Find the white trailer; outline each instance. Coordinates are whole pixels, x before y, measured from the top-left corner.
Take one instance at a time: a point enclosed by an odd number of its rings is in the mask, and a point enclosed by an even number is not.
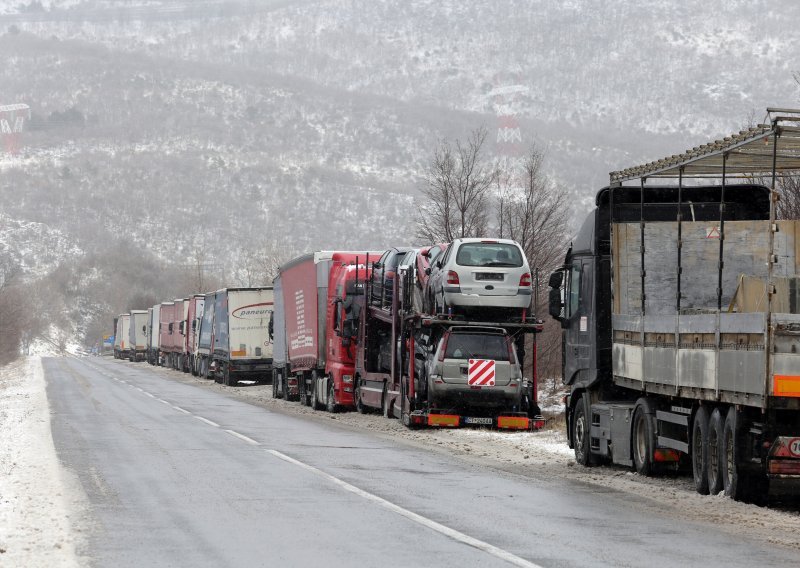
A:
[[[148,312],[145,310],[132,310],[130,314],[128,339],[129,345],[128,359],[132,362],[139,360],[144,360],[147,345],[146,332],[148,317]]]

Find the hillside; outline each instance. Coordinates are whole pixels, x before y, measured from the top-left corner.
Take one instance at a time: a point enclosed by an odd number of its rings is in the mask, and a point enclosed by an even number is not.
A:
[[[759,120],[766,105],[796,106],[799,93],[791,73],[800,68],[800,33],[796,28],[800,6],[793,2],[741,1],[682,2],[613,0],[599,7],[588,2],[386,0],[318,1],[48,1],[0,0],[1,104],[24,102],[32,109],[20,156],[0,155],[0,253],[31,280],[49,276],[68,304],[90,306],[98,321],[75,323],[83,333],[96,334],[106,313],[129,309],[134,301],[155,301],[199,287],[184,274],[196,265],[208,271],[206,283],[249,283],[253,256],[285,256],[316,248],[373,248],[413,242],[417,192],[438,139],[461,137],[483,123],[492,133],[509,124],[520,129],[521,141],[492,141],[491,153],[516,155],[534,141],[546,150],[552,175],[574,196],[574,219],[580,217],[611,170],[672,153],[740,128],[754,109]],[[126,261],[146,272],[124,294],[110,290]],[[71,289],[63,282],[81,280],[89,266],[93,283]]]

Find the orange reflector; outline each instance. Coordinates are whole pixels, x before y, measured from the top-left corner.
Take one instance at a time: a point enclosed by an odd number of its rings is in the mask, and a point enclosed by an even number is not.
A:
[[[800,476],[800,460],[773,460],[768,461],[768,473],[775,475],[785,475]]]
[[[678,451],[671,449],[656,449],[654,452],[654,462],[676,462],[680,460],[680,455]]]
[[[800,397],[800,376],[788,375],[774,375],[773,380],[773,395],[777,396],[792,397]]]
[[[527,417],[505,416],[499,416],[497,419],[497,427],[500,429],[530,429],[530,422]]]
[[[429,414],[428,417],[428,426],[441,427],[458,427],[460,423],[460,415]]]
[[[236,351],[231,351],[231,356],[246,356],[246,350],[238,350]]]

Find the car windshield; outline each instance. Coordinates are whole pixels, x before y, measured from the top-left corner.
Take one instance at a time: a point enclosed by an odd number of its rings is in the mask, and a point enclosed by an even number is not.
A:
[[[445,358],[452,359],[490,359],[498,361],[510,361],[510,356],[506,336],[499,334],[474,334],[452,333],[448,338],[445,354]]]
[[[498,243],[478,242],[476,243],[468,243],[462,244],[459,248],[456,259],[456,263],[461,266],[514,267],[520,267],[524,264],[520,249],[516,245],[505,243]]]

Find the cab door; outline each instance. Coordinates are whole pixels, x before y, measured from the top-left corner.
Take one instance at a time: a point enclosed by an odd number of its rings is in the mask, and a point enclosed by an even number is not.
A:
[[[592,312],[592,275],[593,259],[589,257],[578,257],[572,259],[567,271],[564,324],[565,328],[564,339],[564,384],[574,384],[583,382],[588,379],[587,372],[591,365],[591,332],[593,323]]]

